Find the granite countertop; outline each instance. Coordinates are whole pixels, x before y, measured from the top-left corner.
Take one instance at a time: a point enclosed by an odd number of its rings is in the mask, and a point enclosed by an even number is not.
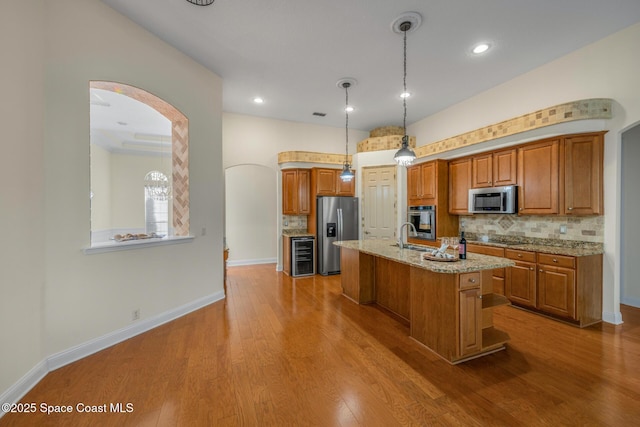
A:
[[[423,260],[422,257],[423,252],[410,249],[401,249],[391,241],[387,240],[354,240],[350,241],[343,241],[333,242],[337,246],[357,250],[361,252],[432,271],[438,273],[447,273],[451,274],[472,272],[490,269],[514,266],[516,263],[505,258],[476,254],[467,254],[467,259],[450,262]]]
[[[603,254],[604,250],[602,243],[583,242],[579,241],[551,240],[542,241],[533,239],[527,242],[507,241],[487,241],[467,239],[467,244],[472,244],[497,247],[501,247],[507,249],[519,250],[537,252],[559,255],[575,256],[576,257]]]
[[[282,235],[292,237],[314,237],[314,234],[310,233],[305,229],[289,229],[285,230],[282,230]]]

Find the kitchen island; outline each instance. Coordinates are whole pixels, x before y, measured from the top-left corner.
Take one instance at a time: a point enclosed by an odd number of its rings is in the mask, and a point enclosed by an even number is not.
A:
[[[360,304],[377,304],[410,324],[411,337],[449,362],[455,364],[502,350],[509,339],[508,334],[493,327],[493,307],[510,303],[503,295],[492,294],[492,269],[514,266],[515,262],[504,258],[468,253],[468,259],[451,262],[422,260],[422,251],[411,249],[402,249],[387,240],[336,241],[334,244],[341,247],[341,279],[344,296]]]

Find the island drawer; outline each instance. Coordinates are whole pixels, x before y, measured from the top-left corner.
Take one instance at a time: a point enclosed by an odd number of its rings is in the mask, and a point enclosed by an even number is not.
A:
[[[530,262],[535,263],[536,261],[536,253],[534,252],[525,251],[512,249],[505,249],[505,257],[513,260]]]
[[[470,273],[466,273],[460,274],[459,285],[459,289],[466,289],[479,288],[481,283],[481,276],[480,272],[474,272]]]
[[[537,262],[540,264],[550,265],[563,267],[568,268],[575,268],[575,257],[569,256],[558,255],[543,253],[538,253],[538,258]]]

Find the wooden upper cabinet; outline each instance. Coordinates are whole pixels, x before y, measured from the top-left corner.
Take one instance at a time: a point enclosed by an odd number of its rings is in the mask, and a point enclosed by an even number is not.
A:
[[[416,205],[420,204],[421,194],[421,165],[415,165],[407,168],[407,197],[410,205]]]
[[[518,160],[517,164],[518,178],[518,214],[558,214],[559,172],[559,151],[560,139],[554,138],[518,147]]]
[[[286,215],[308,215],[310,212],[310,175],[308,169],[287,169],[282,171],[282,212]]]
[[[492,158],[493,163],[492,174],[493,177],[492,186],[498,186],[517,185],[517,159],[516,148],[494,152]]]
[[[315,191],[316,195],[323,196],[336,196],[336,169],[330,169],[314,168],[316,175],[316,186]]]
[[[603,196],[603,140],[604,131],[593,134],[580,135],[565,137],[560,150],[560,213],[566,215],[604,215]]]
[[[516,169],[517,163],[516,149],[510,149],[478,155],[472,157],[472,184],[473,188],[495,187],[510,185],[515,185],[517,181]]]
[[[355,185],[356,181],[355,177],[349,182],[345,182],[340,178],[341,170],[336,172],[336,196],[355,196]],[[355,175],[356,171],[352,170]]]
[[[355,188],[356,180],[355,176],[350,182],[343,182],[340,178],[341,169],[317,168],[312,168],[311,186],[313,191],[312,198],[319,196],[355,196]]]
[[[493,155],[490,153],[481,155],[472,157],[472,184],[473,188],[492,187],[493,177],[492,173],[493,161]]]
[[[310,204],[310,171],[306,169],[298,169],[298,214],[303,215],[308,215],[311,209]]]
[[[453,160],[449,162],[449,213],[454,214],[468,214],[468,196],[469,190],[472,186],[472,165],[471,158],[462,158],[464,159]]]
[[[442,173],[446,167],[442,161],[437,160],[413,166],[407,169],[407,194],[409,205],[437,205],[439,181],[442,177]]]
[[[437,195],[437,178],[438,180],[437,171],[437,166],[435,161],[421,164],[421,172],[422,176],[421,179],[422,199],[436,199]]]

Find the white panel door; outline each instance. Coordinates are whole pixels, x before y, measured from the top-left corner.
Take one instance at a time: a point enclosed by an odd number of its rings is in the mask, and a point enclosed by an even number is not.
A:
[[[396,210],[396,166],[379,167],[363,168],[363,235],[364,239],[382,239],[395,240]]]

